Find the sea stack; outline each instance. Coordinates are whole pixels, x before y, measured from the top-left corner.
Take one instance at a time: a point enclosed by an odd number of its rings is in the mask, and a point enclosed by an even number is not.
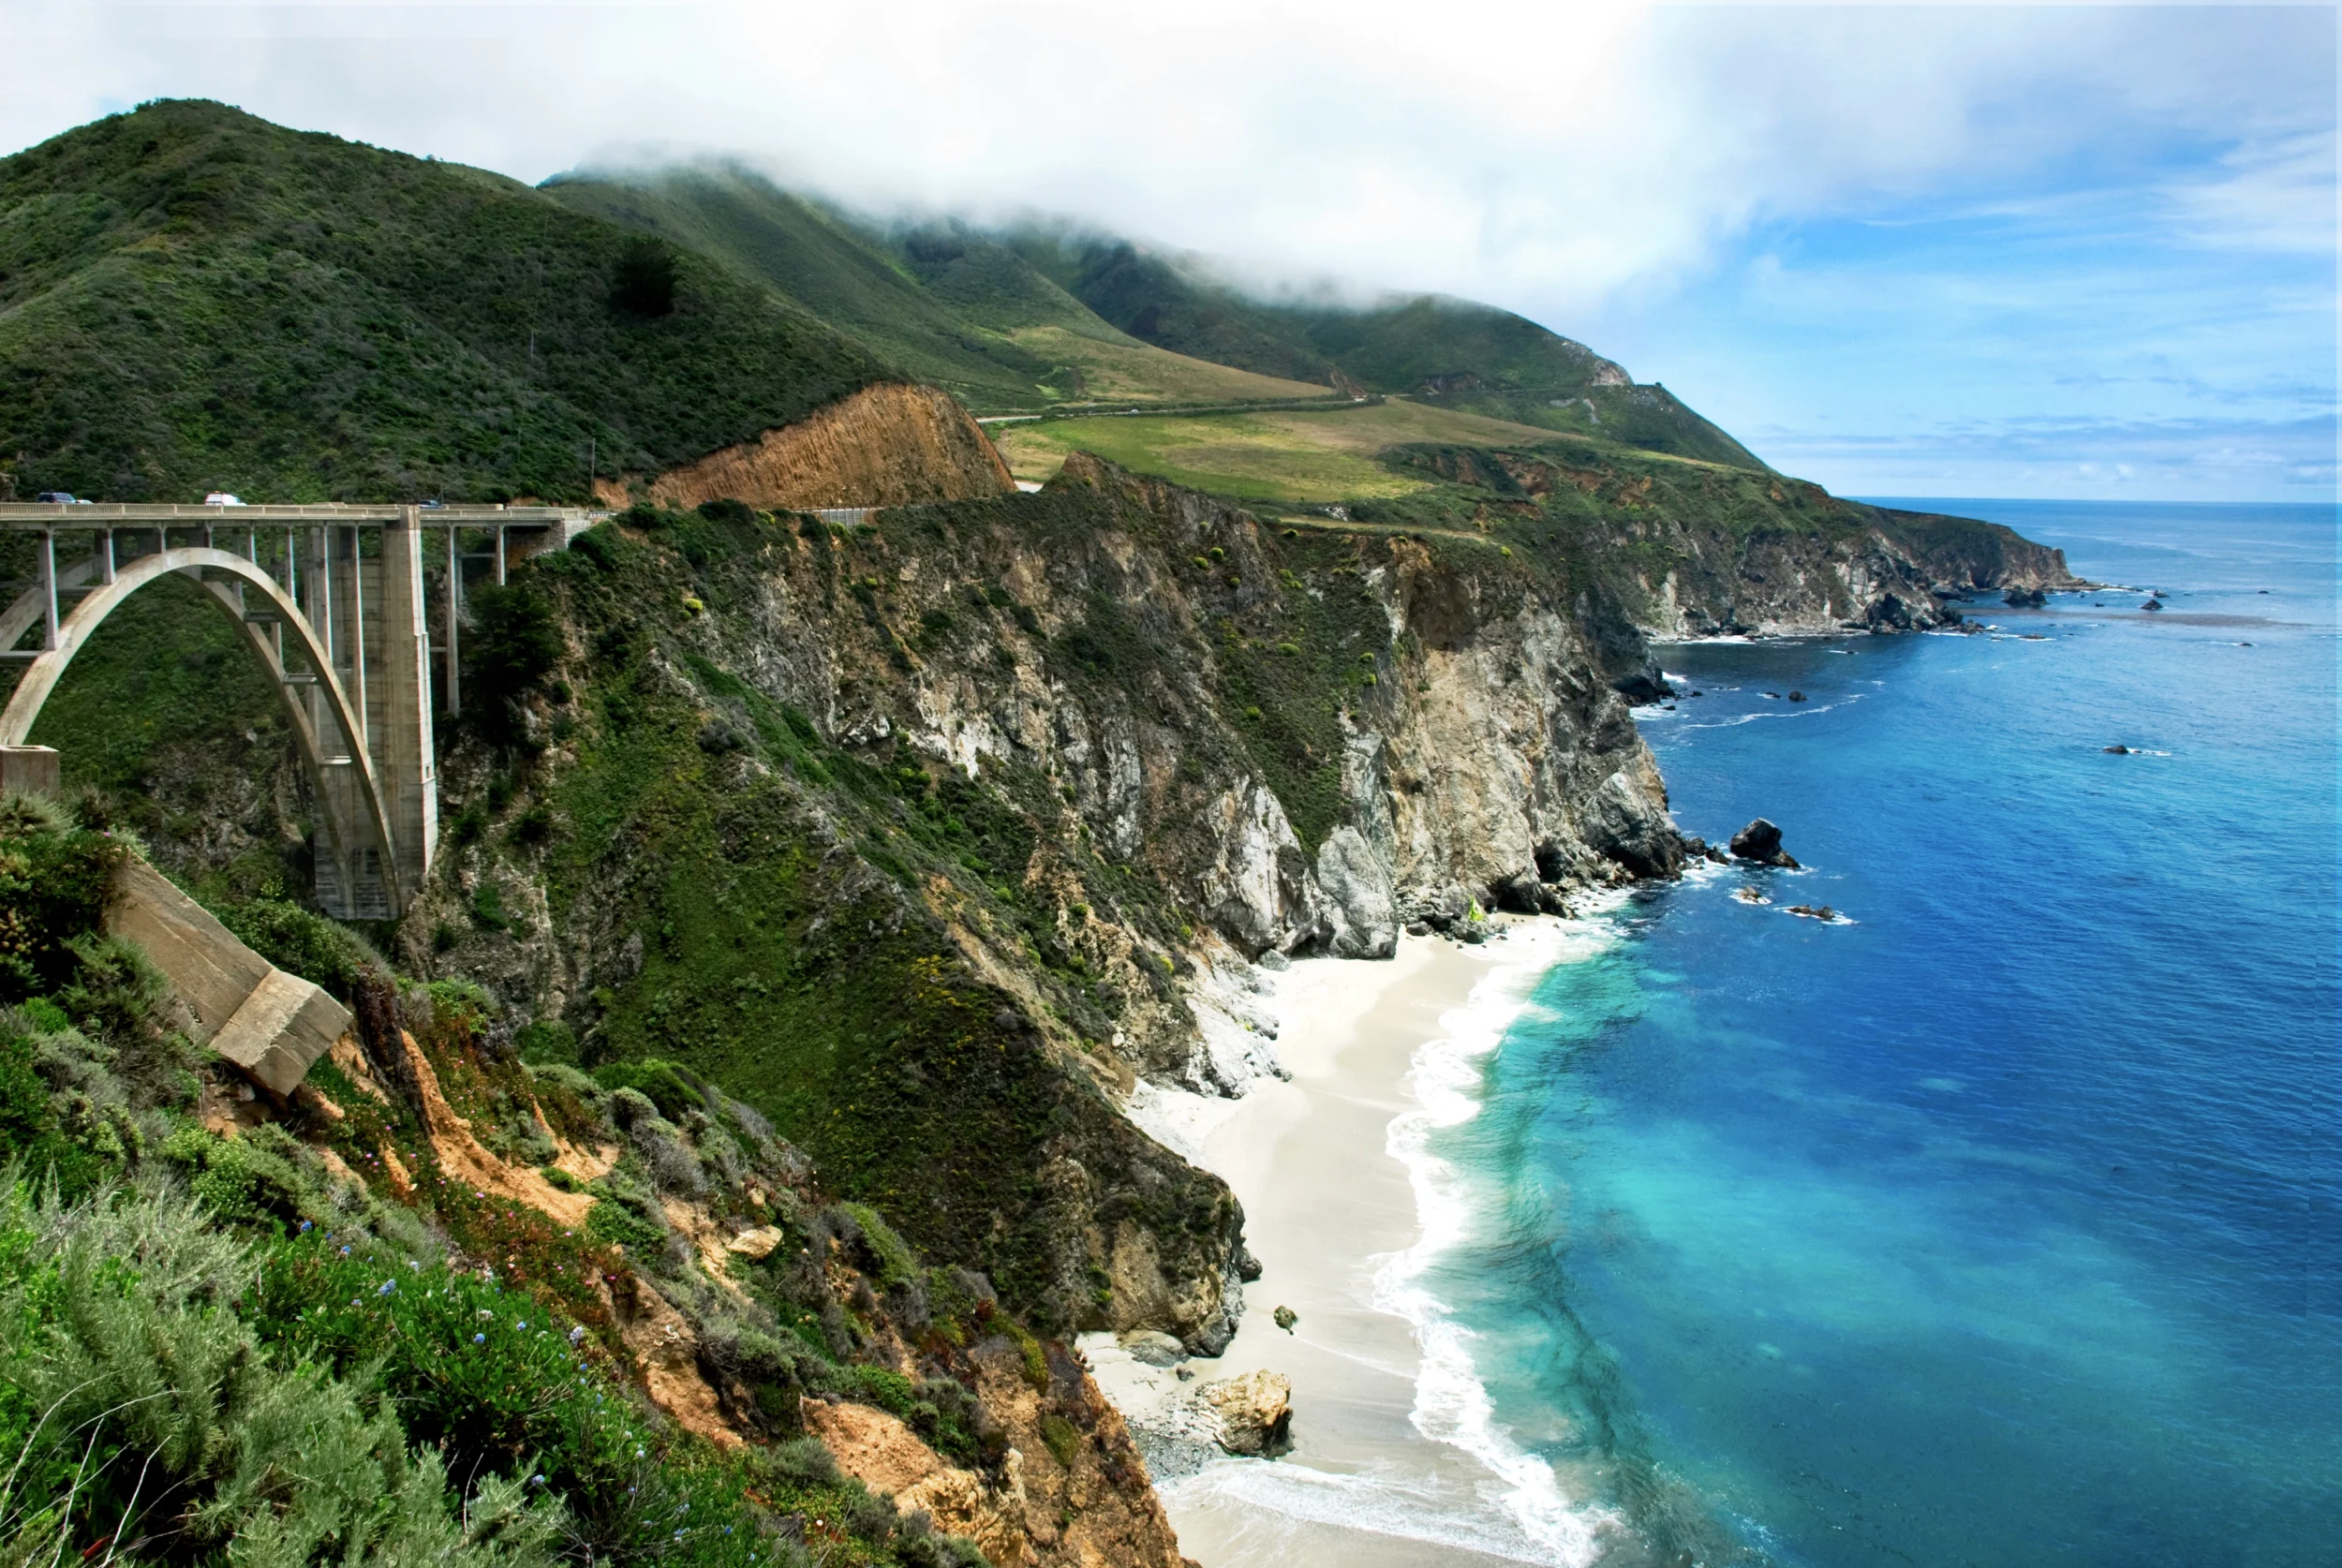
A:
[[[1800,867],[1800,863],[1782,848],[1782,831],[1768,820],[1758,817],[1735,835],[1730,841],[1731,853],[1735,858],[1753,863],[1792,869]]]

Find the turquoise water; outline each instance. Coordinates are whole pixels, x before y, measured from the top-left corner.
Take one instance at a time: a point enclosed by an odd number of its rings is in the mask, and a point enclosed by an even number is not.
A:
[[[1643,720],[1685,829],[1719,838],[1759,813],[1779,822],[1806,873],[1731,869],[1632,896],[1601,956],[1554,969],[1483,1068],[1481,1113],[1433,1143],[1469,1185],[1478,1220],[1424,1280],[1466,1329],[1499,1422],[1556,1465],[1567,1490],[1624,1518],[1610,1561],[1869,1565],[2301,1565],[2342,1563],[2342,1140],[2338,1129],[2335,516],[2331,508],[2097,506],[1942,501],[2060,546],[2085,576],[2167,590],[2172,609],[2146,615],[2135,591],[2057,597],[2047,613],[1973,607],[2008,633],[1671,647],[1662,662],[1705,694]],[[1852,918],[1827,927],[1784,910],[1826,901]]]

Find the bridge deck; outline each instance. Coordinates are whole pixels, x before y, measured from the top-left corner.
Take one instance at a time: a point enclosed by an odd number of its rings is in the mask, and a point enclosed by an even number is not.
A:
[[[77,503],[0,502],[0,529],[20,530],[85,529],[113,526],[141,527],[166,524],[201,525],[384,524],[397,522],[410,513],[421,526],[499,526],[521,528],[587,525],[609,514],[600,509],[484,505],[421,507],[384,503],[216,506],[195,504]]]

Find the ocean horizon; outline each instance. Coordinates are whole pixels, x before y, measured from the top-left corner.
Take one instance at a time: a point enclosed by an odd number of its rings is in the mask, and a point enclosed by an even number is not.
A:
[[[1440,1181],[1407,1281],[1430,1302],[1416,1422],[1455,1435],[1457,1408],[1479,1407],[1498,1495],[1554,1560],[1812,1565],[2332,1563],[2342,1513],[2342,1298],[2337,1298],[2335,510],[2328,505],[2033,502],[1927,497],[1880,503],[1986,517],[2065,551],[2077,574],[2135,590],[2053,595],[2046,610],[1967,605],[1981,632],[1662,646],[1677,701],[1638,712],[1684,829],[1718,842],[1756,815],[1777,821],[1804,870],[1715,866],[1625,895],[1485,1043],[1448,1059],[1447,1107],[1410,1132]],[[1551,1467],[1546,1490],[1522,1486],[1509,1452]]]

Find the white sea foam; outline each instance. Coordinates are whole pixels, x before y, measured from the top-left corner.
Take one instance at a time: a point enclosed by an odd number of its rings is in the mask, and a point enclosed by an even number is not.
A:
[[[1454,1319],[1423,1281],[1436,1261],[1469,1237],[1474,1206],[1460,1173],[1430,1147],[1436,1133],[1477,1116],[1481,1064],[1523,1010],[1537,978],[1555,964],[1591,958],[1615,940],[1617,932],[1601,914],[1623,900],[1609,894],[1594,915],[1516,928],[1516,938],[1490,954],[1494,965],[1462,1006],[1441,1019],[1442,1035],[1417,1048],[1404,1086],[1416,1105],[1392,1120],[1386,1148],[1409,1173],[1420,1229],[1415,1246],[1381,1260],[1375,1276],[1374,1305],[1410,1323],[1421,1353],[1412,1421],[1426,1437],[1462,1449],[1490,1471],[1490,1491],[1541,1561],[1575,1568],[1596,1561],[1605,1535],[1623,1527],[1612,1511],[1570,1501],[1548,1460],[1521,1446],[1499,1421],[1473,1357],[1474,1333]]]
[[[1686,721],[1684,727],[1693,729],[1727,727],[1768,718],[1788,718],[1813,716],[1831,711],[1848,703],[1859,702],[1869,694],[1860,692],[1849,692],[1837,702],[1822,703],[1785,703],[1779,708],[1755,711],[1723,719],[1695,723]],[[1633,712],[1638,719],[1646,717],[1644,710],[1637,709]]]
[[[1231,1501],[1300,1521],[1439,1546],[1460,1547],[1494,1558],[1541,1566],[1557,1561],[1549,1547],[1520,1527],[1508,1512],[1475,1506],[1458,1506],[1463,1501],[1395,1466],[1379,1466],[1355,1472],[1335,1472],[1297,1464],[1221,1459],[1162,1487],[1167,1500],[1190,1508],[1210,1501]]]

